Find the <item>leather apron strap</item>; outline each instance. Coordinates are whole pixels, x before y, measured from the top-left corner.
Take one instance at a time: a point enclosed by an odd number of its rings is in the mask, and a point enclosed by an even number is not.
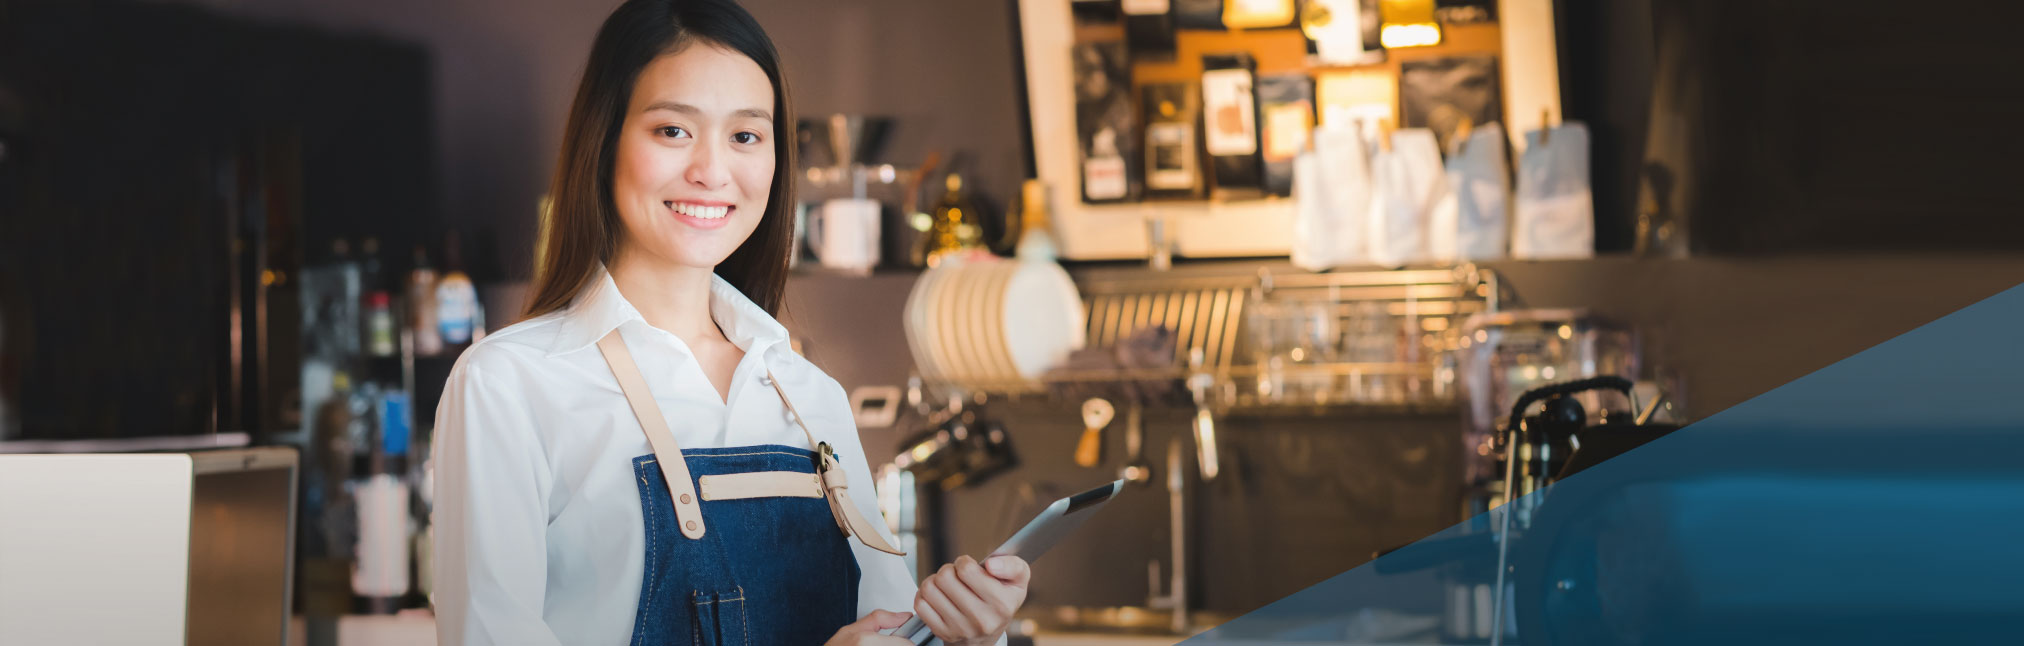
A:
[[[865,545],[879,551],[902,556],[907,554],[891,545],[862,514],[848,496],[847,472],[837,464],[830,446],[825,442],[819,442],[791,402],[779,380],[768,370],[767,379],[788,409],[790,415],[807,436],[810,444],[818,454],[817,468],[823,490],[840,527],[848,535],[855,535]]]
[[[693,481],[668,425],[618,331],[614,329],[596,343],[620,384],[621,390],[646,433],[670,492],[682,533],[692,539],[701,538],[706,531]],[[829,444],[818,441],[793,405],[779,381],[769,370],[766,377],[817,454],[817,476],[814,480],[826,500],[839,527],[847,535],[856,535],[867,547],[904,557],[904,552],[892,547],[849,499],[846,473],[836,461]]]
[[[682,534],[692,539],[702,538],[706,530],[688,467],[666,421],[618,332],[616,328],[596,343],[614,374],[628,403],[642,426],[652,448],[674,504],[679,527]]]

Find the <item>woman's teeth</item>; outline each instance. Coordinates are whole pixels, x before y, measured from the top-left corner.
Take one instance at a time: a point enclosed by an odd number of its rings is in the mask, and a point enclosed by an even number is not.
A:
[[[732,207],[726,206],[707,206],[687,203],[663,202],[677,213],[701,219],[719,219],[727,216]]]

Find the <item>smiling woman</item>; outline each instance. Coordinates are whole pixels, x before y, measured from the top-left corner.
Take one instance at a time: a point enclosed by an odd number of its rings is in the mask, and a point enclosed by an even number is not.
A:
[[[444,388],[433,444],[436,608],[441,643],[648,643],[901,645],[910,641],[879,633],[909,620],[908,610],[952,646],[998,642],[1025,597],[1029,570],[1019,558],[959,559],[916,586],[880,517],[852,409],[836,382],[793,351],[777,319],[792,232],[792,114],[773,45],[751,16],[729,0],[628,0],[601,27],[569,116],[539,273],[526,319],[486,337],[461,355]]]
[[[778,312],[792,239],[791,199],[794,173],[773,173],[774,168],[793,168],[792,110],[775,48],[750,15],[729,2],[629,2],[616,9],[596,39],[568,119],[552,192],[554,209],[533,296],[524,317],[531,318],[559,310],[594,281],[602,264],[617,256],[622,231],[654,212],[672,211],[679,203],[677,193],[656,197],[656,190],[679,191],[710,206],[739,206],[750,216],[743,228],[729,227],[729,255],[716,254],[715,272],[770,314]],[[704,190],[669,186],[669,179],[688,181],[691,170],[678,165],[692,158],[703,163],[703,180],[738,185]],[[614,173],[620,159],[647,162],[638,172]],[[631,196],[662,207],[640,210],[641,202],[627,202],[622,182],[631,182]],[[743,202],[692,194],[739,191]],[[675,240],[662,236],[646,243],[671,252]],[[665,154],[649,153],[657,139],[665,142]],[[764,170],[752,168],[763,150]],[[698,150],[697,137],[714,137]]]
[[[657,58],[642,71],[618,138],[612,193],[617,210],[627,233],[618,250],[615,267],[638,263],[710,268],[731,254],[765,220],[776,163],[775,129],[771,116],[774,94],[768,75],[750,58],[708,42],[690,44],[673,54]]]

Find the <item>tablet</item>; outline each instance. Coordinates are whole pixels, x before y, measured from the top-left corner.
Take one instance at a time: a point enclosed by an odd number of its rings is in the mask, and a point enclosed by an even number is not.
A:
[[[1019,557],[1030,564],[1093,515],[1095,511],[1121,491],[1126,481],[1122,479],[1055,501],[996,549],[989,556],[1011,555]],[[909,637],[914,644],[939,643],[920,618],[915,616],[902,626],[887,634]]]

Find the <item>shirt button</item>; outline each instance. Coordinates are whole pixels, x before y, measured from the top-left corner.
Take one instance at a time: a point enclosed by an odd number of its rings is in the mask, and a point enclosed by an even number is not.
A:
[[[685,504],[689,504],[691,501],[691,496],[688,494],[682,494],[680,497],[680,503]]]
[[[695,521],[688,521],[685,525],[686,529],[693,531],[697,528]]]
[[[761,385],[769,387],[773,385],[773,380],[768,376],[764,375],[760,375],[758,379]]]

